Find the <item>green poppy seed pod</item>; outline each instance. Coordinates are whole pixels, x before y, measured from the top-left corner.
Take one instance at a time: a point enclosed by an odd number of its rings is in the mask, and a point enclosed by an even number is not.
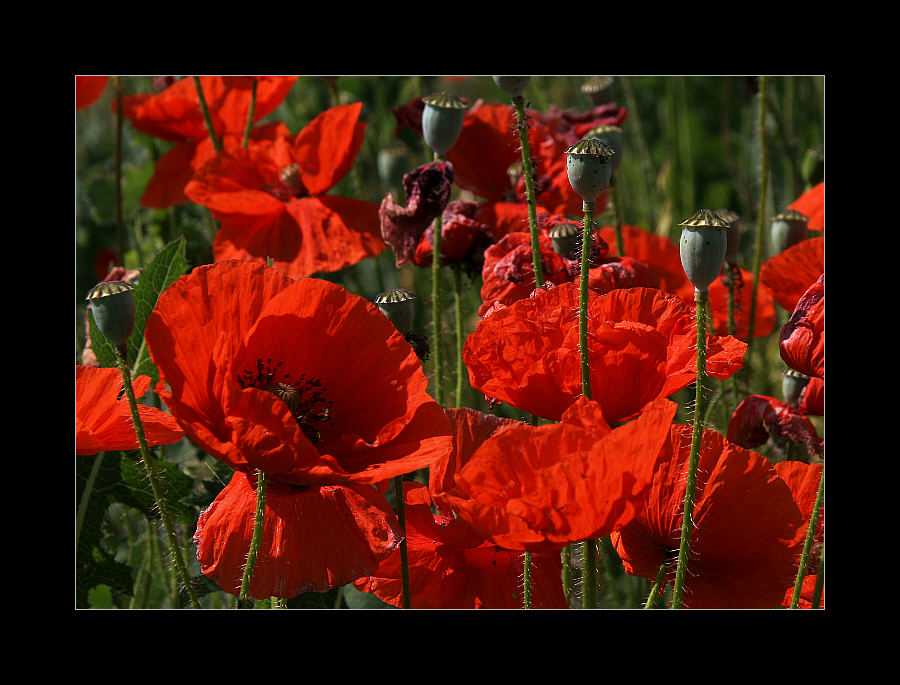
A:
[[[551,228],[549,233],[553,246],[554,251],[565,259],[575,260],[580,252],[581,236],[582,231],[580,226],[573,223],[560,223]]]
[[[125,345],[134,327],[135,315],[135,305],[132,291],[134,286],[129,283],[121,281],[108,281],[97,284],[87,295],[95,323],[102,334],[116,346],[121,347]]]
[[[401,288],[394,288],[381,293],[374,298],[374,302],[382,313],[393,323],[399,332],[405,336],[411,331],[415,314],[414,303],[415,296],[408,290]]]
[[[613,161],[613,175],[617,172],[620,165],[623,151],[623,137],[621,128],[610,124],[605,125],[600,125],[590,130],[585,136],[585,138],[595,138],[605,143],[611,147],[615,154]]]
[[[807,151],[802,162],[801,171],[804,180],[808,187],[815,186],[824,180],[824,146],[820,145]]]
[[[592,104],[596,106],[608,103],[612,100],[612,91],[611,87],[613,82],[613,76],[592,76],[583,83],[581,87],[581,91],[588,96]]]
[[[425,105],[422,118],[422,128],[425,141],[432,150],[440,155],[445,154],[456,142],[460,134],[464,120],[465,112],[469,105],[459,97],[442,92],[423,97]]]
[[[801,241],[807,236],[809,218],[796,210],[789,209],[772,218],[771,231],[771,246],[774,254],[778,254]]]
[[[798,404],[802,392],[809,382],[811,378],[793,369],[787,369],[783,374],[782,391],[784,403],[794,406]]]
[[[686,275],[698,291],[706,291],[710,285],[721,272],[727,248],[727,230],[728,224],[712,211],[704,209],[697,212],[693,216],[679,224],[683,228],[680,241],[680,253],[682,265]]]
[[[586,202],[594,202],[598,196],[609,188],[615,154],[614,150],[607,144],[596,138],[588,138],[580,141],[566,150],[567,158],[567,171],[570,184],[577,194]]]
[[[491,76],[498,87],[512,97],[521,96],[525,89],[529,83],[531,76]]]
[[[735,211],[724,209],[713,212],[729,225],[726,230],[727,236],[727,246],[725,259],[726,263],[731,264],[735,263],[735,261],[740,242],[741,223],[739,215]]]

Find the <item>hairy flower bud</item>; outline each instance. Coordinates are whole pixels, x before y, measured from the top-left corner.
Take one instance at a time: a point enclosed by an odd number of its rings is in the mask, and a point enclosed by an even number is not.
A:
[[[125,345],[134,327],[135,315],[135,305],[132,291],[134,286],[123,281],[106,281],[100,283],[90,290],[86,298],[89,302],[95,323],[102,334],[118,347]]]
[[[577,194],[586,202],[594,202],[598,196],[609,188],[615,152],[609,145],[596,138],[588,138],[580,141],[566,150],[567,158],[567,172],[570,183]]]
[[[727,249],[727,223],[712,211],[703,209],[678,225],[683,227],[680,242],[680,253],[682,265],[687,276],[697,291],[706,291],[721,271]]]
[[[445,154],[456,142],[461,131],[466,109],[470,106],[459,97],[441,92],[422,98],[425,105],[422,117],[422,128],[425,141],[430,148],[439,155]]]

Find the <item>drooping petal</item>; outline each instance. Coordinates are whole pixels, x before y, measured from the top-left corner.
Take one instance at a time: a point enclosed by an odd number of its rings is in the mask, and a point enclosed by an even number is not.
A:
[[[813,454],[821,455],[823,451],[823,441],[819,436],[815,427],[801,411],[775,398],[762,395],[748,395],[736,408],[729,423],[727,437],[731,442],[750,449],[766,444],[770,435],[776,435],[784,439],[805,444]]]
[[[360,118],[362,103],[335,106],[321,113],[297,134],[293,144],[294,159],[300,164],[302,181],[309,194],[315,196],[323,195],[341,180],[350,169],[361,147],[367,125]]]
[[[397,548],[402,538],[399,523],[386,501],[375,489],[367,486],[334,486],[297,488],[269,481],[267,485],[265,516],[262,540],[249,590],[251,596],[260,599],[271,597],[291,598],[305,592],[322,592],[354,581],[373,572],[381,561]],[[237,471],[227,486],[200,516],[194,537],[201,571],[223,590],[232,594],[239,594],[253,529],[256,506],[255,479]]]

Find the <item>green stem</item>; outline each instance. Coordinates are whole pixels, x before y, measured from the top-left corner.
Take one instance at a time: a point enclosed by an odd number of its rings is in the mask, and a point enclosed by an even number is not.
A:
[[[806,536],[794,587],[790,608],[793,609],[797,608],[802,587],[802,583],[806,575],[806,570],[815,535],[818,527],[818,522],[824,494],[824,468],[810,517],[810,520]]]
[[[258,86],[258,78],[253,78],[251,97],[247,119],[244,131],[242,146],[246,148],[249,144],[251,132],[254,120]]]
[[[610,190],[609,197],[613,205],[615,220],[615,233],[618,256],[625,257],[624,241],[622,228],[623,224],[623,215],[619,199],[617,186],[613,180],[610,185]]]
[[[462,266],[460,262],[453,265],[452,271],[454,284],[455,327],[456,331],[456,381],[455,398],[457,407],[463,407],[465,403],[463,401],[463,385],[465,369],[463,358],[464,332],[463,328],[462,305],[462,276],[461,272]]]
[[[215,131],[208,107],[205,98],[200,80],[198,76],[192,76],[195,85],[198,97],[200,108],[205,121],[209,136],[215,151],[222,152],[222,145]]]
[[[759,83],[759,100],[758,131],[760,143],[761,158],[760,167],[760,196],[757,211],[757,226],[755,238],[753,269],[753,278],[749,316],[749,332],[745,357],[748,360],[754,335],[759,281],[762,260],[765,219],[766,198],[768,186],[768,172],[769,158],[766,129],[767,93],[768,80],[766,76],[760,76]],[[749,383],[749,366],[746,375]]]
[[[667,563],[663,562],[661,565],[647,599],[643,609],[650,609],[657,595],[666,575],[667,567]]]
[[[572,559],[571,561],[571,545],[566,545],[561,551],[561,581],[564,595],[567,607],[571,605],[571,600],[573,592]]]
[[[697,481],[697,472],[702,440],[702,418],[704,414],[704,380],[706,376],[706,306],[708,299],[708,291],[695,289],[696,316],[697,360],[694,417],[685,493],[680,545],[673,593],[672,608],[680,608],[681,604],[693,524],[694,500]]]
[[[398,519],[404,536],[400,544],[401,568],[401,584],[402,608],[407,609],[411,608],[411,600],[406,530],[405,511],[405,505],[402,476],[398,476],[393,479],[393,486],[396,503]]]
[[[584,200],[583,204],[584,214],[584,223],[581,247],[581,265],[579,299],[579,344],[581,367],[582,389],[583,395],[589,399],[591,398],[590,374],[588,348],[587,317],[589,272],[592,241],[593,215],[595,208],[595,202]]]
[[[825,570],[824,572],[824,547],[823,547],[821,559],[820,560],[813,591],[812,600],[812,608],[821,608],[821,600],[823,591]]]
[[[442,333],[441,314],[440,284],[442,260],[441,246],[442,232],[442,217],[439,213],[434,220],[432,272],[432,305],[434,376],[434,399],[439,405],[443,405],[442,378],[442,368],[441,339]],[[436,152],[433,158],[438,162],[441,158]]]
[[[79,504],[76,517],[76,528],[75,549],[78,550],[78,543],[88,503],[90,499],[97,476],[105,453],[101,451],[95,457],[82,494]]]
[[[526,192],[533,264],[536,288],[541,288],[543,284],[543,273],[536,214],[536,205],[532,163],[528,133],[527,115],[525,109],[525,100],[522,95],[512,97],[512,101],[516,114]]]
[[[263,471],[257,469],[256,474],[257,483],[256,488],[256,509],[254,515],[254,526],[250,545],[244,570],[238,602],[238,608],[248,607],[250,586],[254,571],[258,554],[261,544],[264,526],[266,503],[267,477]]]
[[[525,550],[523,557],[523,583],[524,587],[523,598],[523,603],[524,609],[528,609],[532,608],[531,578],[532,566],[532,553]]]
[[[175,530],[161,489],[154,464],[145,436],[137,405],[126,358],[125,346],[115,346],[118,366],[121,373],[144,466],[148,476],[153,494],[164,528],[170,551],[175,562],[181,581],[189,596],[193,608],[201,608],[189,574],[187,565],[177,538],[175,534]]]
[[[596,584],[597,552],[596,541],[593,539],[589,539],[582,542],[583,550],[582,579],[582,608],[587,609],[591,609],[596,608]]]

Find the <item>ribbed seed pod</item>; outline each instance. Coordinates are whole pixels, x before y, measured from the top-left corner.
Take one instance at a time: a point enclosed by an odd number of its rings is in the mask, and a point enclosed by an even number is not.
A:
[[[796,210],[789,209],[772,218],[771,231],[771,246],[774,254],[778,254],[801,241],[807,236],[809,218]]]
[[[90,290],[86,298],[90,304],[94,320],[100,332],[116,346],[121,347],[125,345],[133,330],[135,318],[135,305],[133,295],[133,285],[123,281],[107,281],[100,283]]]
[[[508,94],[513,97],[521,96],[530,81],[531,76],[492,76],[495,83],[499,88]]]
[[[413,301],[415,297],[413,293],[403,288],[394,288],[381,293],[374,298],[374,302],[382,313],[393,323],[399,332],[405,336],[411,331],[414,319],[415,310]]]
[[[425,105],[422,120],[423,135],[428,146],[435,152],[441,155],[445,154],[456,142],[461,131],[466,110],[470,106],[465,101],[458,97],[444,92],[440,92],[422,98]]]
[[[570,183],[577,194],[586,202],[594,202],[598,196],[609,188],[615,154],[614,150],[607,144],[596,138],[588,138],[580,141],[566,150],[567,158],[567,172]]]
[[[713,212],[729,225],[726,230],[727,236],[727,246],[725,260],[727,264],[734,264],[740,242],[741,225],[739,216],[736,212],[726,209],[722,209]]]
[[[798,404],[802,391],[810,381],[810,377],[792,369],[788,369],[784,372],[782,386],[782,394],[785,403],[794,406]]]
[[[703,209],[679,224],[683,228],[680,240],[680,253],[683,269],[697,291],[706,291],[721,271],[727,248],[727,223],[712,211]]]
[[[609,124],[600,125],[590,130],[584,137],[587,138],[594,138],[602,141],[612,148],[615,154],[613,161],[613,174],[615,174],[620,167],[623,150],[623,143],[622,128]]]
[[[580,252],[580,247],[582,230],[581,227],[573,223],[560,223],[551,228],[549,232],[549,236],[552,242],[554,251],[565,259],[576,260]]]

